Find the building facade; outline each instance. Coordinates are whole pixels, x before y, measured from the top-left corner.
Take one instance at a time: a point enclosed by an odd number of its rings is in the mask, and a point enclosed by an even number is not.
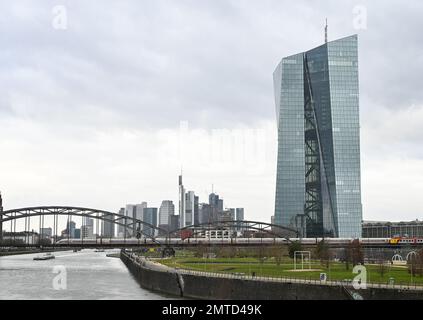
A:
[[[171,216],[175,216],[175,207],[173,203],[173,201],[167,200],[163,200],[159,210],[159,221],[158,223],[160,228],[170,231],[171,220]]]
[[[80,236],[83,238],[93,238],[94,236],[94,220],[91,218],[84,218],[83,220],[83,224],[81,227],[80,232]]]
[[[122,238],[125,236],[125,227],[122,225],[121,224],[124,224],[125,221],[121,219],[119,221],[120,225],[119,223],[117,226],[117,237]],[[125,216],[125,208],[120,208],[119,212],[118,213],[119,216]]]
[[[274,73],[275,98],[278,128],[278,156],[274,224],[297,229],[302,237],[328,236],[333,237],[349,237],[356,238],[361,236],[362,211],[361,196],[359,102],[357,34],[345,38],[326,43],[312,50],[284,58],[277,67]]]
[[[142,221],[144,221],[144,209],[148,207],[148,206],[147,202],[142,202],[142,203],[135,205],[135,212],[133,218]],[[138,226],[136,222],[134,222],[134,228],[132,234],[133,238],[134,237],[138,234],[137,233]],[[142,228],[142,226],[139,227]]]
[[[156,227],[157,225],[157,217],[158,209],[156,208],[144,208],[143,213],[143,221],[151,225]],[[150,236],[152,237],[157,236],[155,233],[155,229],[149,226],[145,225],[143,227],[143,231],[144,235]]]
[[[363,231],[362,238],[389,238],[400,237],[423,238],[423,221],[416,220],[409,222],[395,222],[369,221],[363,222]]]
[[[102,234],[104,237],[113,238],[115,235],[115,225],[112,221],[115,219],[115,215],[111,214],[107,214],[103,217],[106,219],[111,221],[102,220]]]
[[[185,203],[186,199],[185,194],[185,189],[183,183],[183,178],[181,174],[179,177],[179,218],[180,228],[182,228],[186,226],[185,215]]]

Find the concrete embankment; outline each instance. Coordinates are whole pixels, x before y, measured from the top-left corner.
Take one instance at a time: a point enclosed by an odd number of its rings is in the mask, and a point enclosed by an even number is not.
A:
[[[0,251],[0,256],[7,256],[18,255],[33,254],[47,252],[54,252],[54,250],[48,250],[50,249],[44,250],[39,249],[35,250],[30,250],[12,251]]]
[[[356,291],[350,286],[349,287],[339,284],[325,284],[318,282],[310,282],[299,280],[286,280],[266,278],[247,278],[216,274],[174,269],[149,261],[141,257],[121,251],[121,259],[143,288],[179,297],[198,299],[223,300],[338,300],[357,299],[372,300],[393,299],[397,300],[404,299],[423,299],[423,290],[374,287]]]

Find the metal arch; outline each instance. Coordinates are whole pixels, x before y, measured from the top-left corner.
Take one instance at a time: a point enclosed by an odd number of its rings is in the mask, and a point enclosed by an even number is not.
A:
[[[273,228],[285,231],[293,234],[298,238],[298,231],[293,229],[278,225],[263,222],[251,221],[233,221],[226,221],[212,222],[193,225],[171,231],[170,230],[169,234],[173,234],[178,233],[185,230],[195,229],[197,228],[205,230],[209,230],[215,228],[222,228],[226,227],[229,228],[250,229],[265,232],[279,238],[290,239],[279,232],[272,231],[272,227]]]
[[[158,231],[167,235],[167,231],[159,227],[157,227],[151,224],[135,218],[107,211],[89,208],[61,206],[43,206],[41,207],[31,207],[8,210],[2,213],[3,217],[0,221],[2,223],[27,217],[57,215],[71,215],[92,218],[113,223],[131,230],[140,232],[140,233],[158,243],[153,236],[146,234],[140,229],[135,229],[133,225],[139,226],[142,225]],[[121,222],[125,219],[130,221],[129,225]],[[115,216],[115,219],[109,219],[105,216]],[[101,214],[98,216],[94,215],[96,214]]]

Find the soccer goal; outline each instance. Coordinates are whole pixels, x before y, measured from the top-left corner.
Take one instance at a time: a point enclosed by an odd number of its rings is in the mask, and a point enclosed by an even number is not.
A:
[[[307,270],[311,270],[311,252],[309,251],[295,251],[294,254],[294,270]],[[308,267],[308,269],[305,269],[305,267]]]

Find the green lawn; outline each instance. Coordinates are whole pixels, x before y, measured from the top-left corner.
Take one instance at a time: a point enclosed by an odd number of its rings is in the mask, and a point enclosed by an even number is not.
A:
[[[210,272],[237,273],[243,273],[246,275],[252,275],[253,271],[258,276],[284,277],[291,278],[319,280],[321,273],[327,273],[328,280],[342,280],[349,279],[351,280],[357,275],[352,273],[352,267],[350,264],[350,270],[346,270],[345,264],[337,262],[331,262],[329,268],[317,261],[312,262],[311,268],[317,271],[297,272],[293,272],[294,264],[292,259],[285,258],[279,266],[273,259],[267,260],[261,263],[256,259],[252,258],[227,258],[209,259],[195,258],[191,257],[189,258],[163,259],[159,261],[168,266],[194,270]],[[385,274],[381,276],[378,265],[366,265],[367,271],[367,279],[368,283],[380,283],[387,284],[390,278],[394,278],[395,284],[407,285],[412,284],[423,285],[423,277],[417,276],[412,278],[406,267],[395,266],[387,265]]]

